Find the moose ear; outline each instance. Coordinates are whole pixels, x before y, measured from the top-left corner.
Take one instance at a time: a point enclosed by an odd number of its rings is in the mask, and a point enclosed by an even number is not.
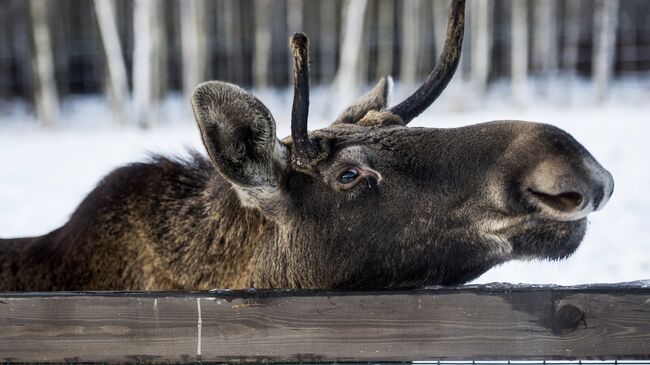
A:
[[[194,90],[192,97],[192,106],[204,145],[212,161],[220,173],[238,188],[238,192],[246,191],[249,187],[259,192],[261,188],[276,189],[286,165],[287,157],[286,148],[277,140],[275,122],[269,110],[256,98],[236,85],[217,81],[210,81],[198,85]]]
[[[350,123],[356,123],[360,120],[370,111],[378,111],[386,108],[393,84],[393,79],[390,76],[386,77],[382,77],[373,89],[361,97],[353,104],[346,108],[337,118],[333,124]]]

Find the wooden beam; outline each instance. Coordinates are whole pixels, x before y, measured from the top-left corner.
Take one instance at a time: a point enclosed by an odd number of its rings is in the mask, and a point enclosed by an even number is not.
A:
[[[612,286],[553,287],[497,285],[403,291],[344,292],[259,290],[255,291],[222,291],[186,293],[126,292],[63,293],[0,293],[0,360],[11,362],[137,362],[158,363],[181,362],[319,362],[447,360],[495,360],[650,359],[650,282]]]

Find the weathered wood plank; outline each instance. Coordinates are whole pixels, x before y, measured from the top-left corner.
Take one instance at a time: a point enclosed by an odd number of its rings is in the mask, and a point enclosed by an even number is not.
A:
[[[0,293],[0,359],[5,361],[164,362],[313,362],[336,361],[488,360],[521,359],[538,360],[561,359],[650,359],[650,287],[644,283],[630,286],[552,287],[484,286],[455,289],[433,289],[406,291],[346,292],[296,291],[227,291],[192,293]]]

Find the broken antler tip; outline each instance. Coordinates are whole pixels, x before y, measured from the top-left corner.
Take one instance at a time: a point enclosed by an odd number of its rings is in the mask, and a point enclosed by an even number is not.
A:
[[[303,33],[294,33],[290,39],[290,43],[292,48],[306,48],[308,45],[308,37]]]

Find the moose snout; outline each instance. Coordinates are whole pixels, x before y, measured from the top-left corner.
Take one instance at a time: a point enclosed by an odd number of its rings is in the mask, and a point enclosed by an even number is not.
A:
[[[613,192],[614,185],[613,176],[593,159],[589,159],[579,164],[562,161],[546,161],[539,164],[524,180],[523,188],[525,197],[530,205],[534,206],[542,215],[555,220],[570,221],[582,219],[592,212],[600,209],[606,204]]]

